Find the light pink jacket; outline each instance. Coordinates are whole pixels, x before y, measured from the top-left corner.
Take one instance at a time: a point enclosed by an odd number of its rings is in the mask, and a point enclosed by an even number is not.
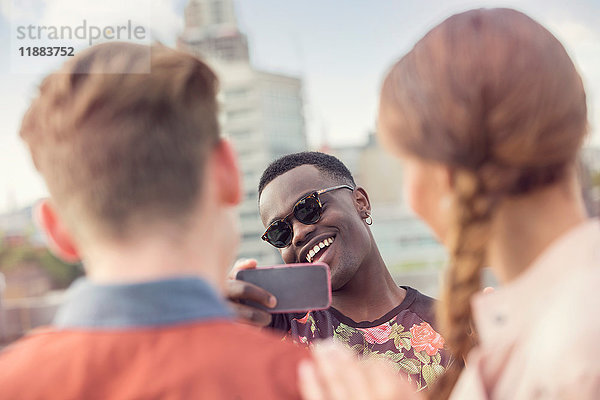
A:
[[[524,399],[600,399],[600,221],[592,220],[576,227],[558,239],[540,255],[530,268],[514,281],[493,293],[478,295],[472,302],[475,321],[480,338],[480,345],[469,354],[467,364],[451,396],[451,400],[464,399],[472,400],[485,399],[519,400]]]

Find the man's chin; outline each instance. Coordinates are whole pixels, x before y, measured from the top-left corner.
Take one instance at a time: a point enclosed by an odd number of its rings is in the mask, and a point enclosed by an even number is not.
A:
[[[345,277],[341,277],[332,272],[331,279],[331,284],[332,292],[340,291],[344,289],[345,285],[346,286],[350,279],[345,279]]]

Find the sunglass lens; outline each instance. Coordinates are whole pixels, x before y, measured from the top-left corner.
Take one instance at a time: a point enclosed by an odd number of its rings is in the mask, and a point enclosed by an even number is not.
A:
[[[298,221],[304,224],[312,224],[316,223],[319,219],[321,214],[321,207],[318,200],[313,197],[308,197],[298,202],[294,210],[294,214]]]
[[[266,232],[266,236],[269,243],[276,247],[281,248],[288,246],[291,242],[292,236],[292,230],[288,223],[281,221],[277,221],[272,224]]]

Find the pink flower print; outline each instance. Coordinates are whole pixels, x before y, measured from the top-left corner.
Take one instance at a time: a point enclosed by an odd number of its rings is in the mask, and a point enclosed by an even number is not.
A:
[[[374,344],[382,344],[388,341],[389,337],[392,332],[392,326],[387,322],[376,327],[364,328],[356,328],[364,333],[363,334],[364,339],[369,343]]]

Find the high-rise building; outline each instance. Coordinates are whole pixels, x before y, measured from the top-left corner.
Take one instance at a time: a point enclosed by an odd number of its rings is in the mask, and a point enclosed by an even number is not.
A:
[[[246,36],[238,28],[232,0],[189,0],[185,10],[185,28],[178,40],[178,47],[202,58],[216,71],[220,79],[222,111],[222,128],[225,135],[231,139],[237,151],[243,175],[245,198],[239,210],[241,223],[242,240],[238,256],[248,258],[256,258],[261,266],[282,262],[278,252],[259,238],[264,230],[259,216],[257,188],[261,173],[271,161],[284,154],[307,150],[302,95],[302,81],[296,77],[259,70],[251,64]]]
[[[232,1],[228,0],[190,0],[185,8],[184,15],[185,26],[183,35],[179,39],[178,44],[192,52],[204,58],[213,58],[229,62],[249,62],[249,50],[246,36],[239,31]]]

